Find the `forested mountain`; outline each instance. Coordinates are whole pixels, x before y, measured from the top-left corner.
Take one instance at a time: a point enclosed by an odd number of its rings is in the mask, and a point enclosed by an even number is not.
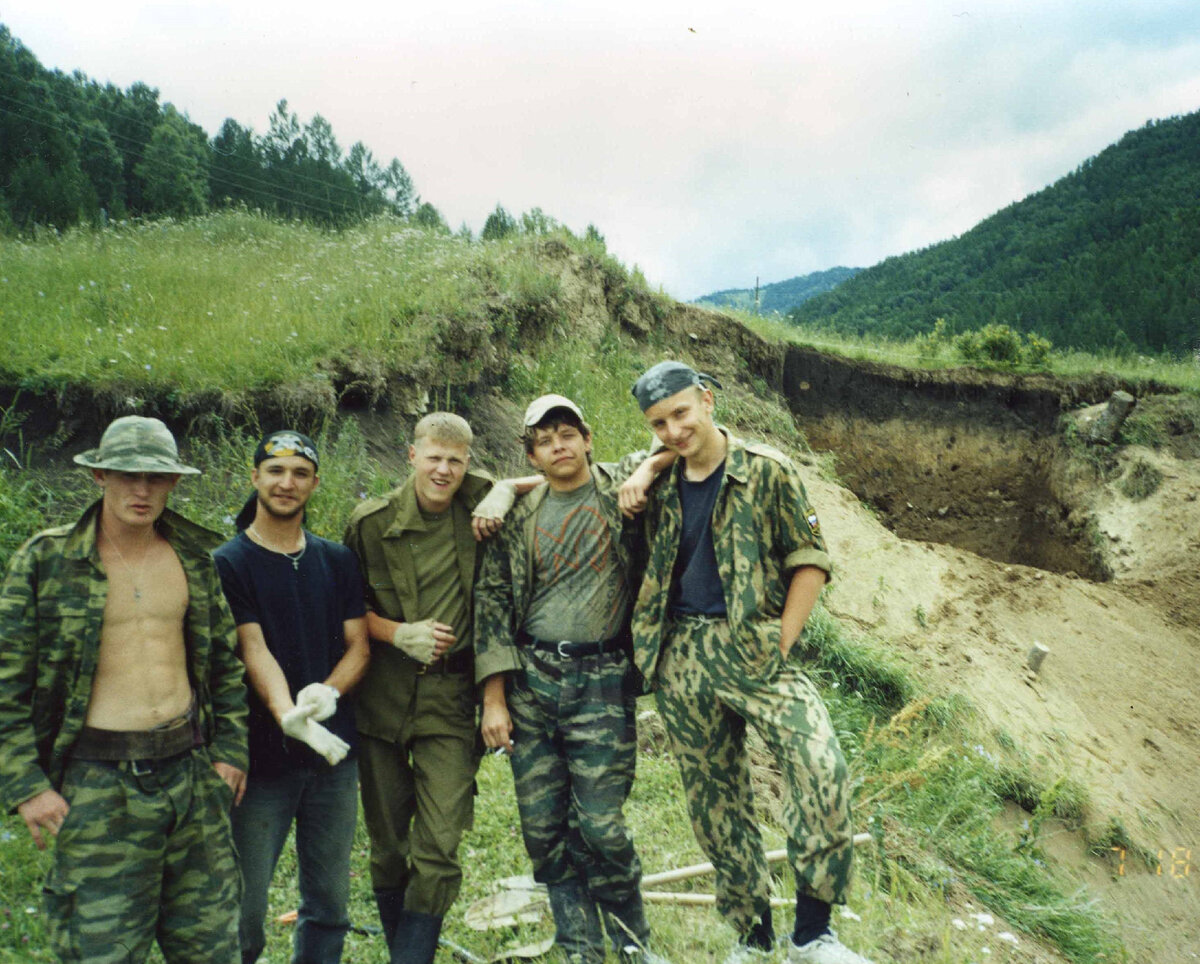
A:
[[[788,313],[793,321],[854,333],[905,337],[931,330],[940,316],[953,334],[995,322],[1047,337],[1057,346],[1178,353],[1197,349],[1200,338],[1200,112],[1145,124],[1051,186],[996,213],[959,238],[887,260],[864,271],[831,292],[810,300]]]
[[[834,267],[830,269],[764,285],[759,288],[759,299],[758,310],[762,313],[778,312],[784,313],[817,295],[825,292],[858,273],[861,268]],[[753,311],[755,307],[755,289],[727,289],[698,297],[694,303]]]
[[[398,159],[382,165],[360,141],[343,154],[329,123],[318,114],[305,126],[281,99],[264,136],[227,119],[214,139],[170,104],[160,104],[157,90],[139,81],[124,91],[111,84],[102,85],[79,72],[69,75],[49,70],[0,23],[0,230],[46,225],[62,228],[81,221],[152,215],[188,216],[234,202],[282,215],[335,224],[385,211],[409,215],[417,202],[411,180]],[[421,213],[427,219],[441,220],[432,208]]]

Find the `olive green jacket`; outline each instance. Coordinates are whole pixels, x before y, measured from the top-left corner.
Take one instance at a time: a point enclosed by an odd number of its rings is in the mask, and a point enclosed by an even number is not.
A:
[[[728,621],[734,641],[749,667],[761,674],[770,675],[773,664],[779,660],[780,618],[793,571],[800,566],[813,565],[831,574],[832,567],[818,523],[795,465],[782,453],[768,445],[740,440],[722,428],[728,442],[723,481],[713,509],[712,526],[715,556],[724,591]],[[650,543],[648,564],[634,612],[632,628],[635,663],[651,686],[664,640],[670,628],[670,601],[673,574],[682,530],[682,511],[677,478],[685,465],[680,459],[670,472],[664,472],[654,484],[644,518]]]
[[[404,622],[419,621],[417,570],[419,563],[405,534],[427,528],[418,506],[413,479],[409,478],[405,483],[382,498],[366,500],[355,508],[345,531],[344,542],[357,556],[363,575],[367,609],[387,619]],[[386,641],[371,640],[371,664],[356,692],[356,719],[359,732],[375,738],[394,741],[405,719],[396,706],[406,704],[404,689],[412,685],[412,661]],[[468,471],[451,504],[459,575],[469,605],[477,567],[477,546],[471,527],[471,511],[492,486],[492,478],[483,472]],[[455,653],[470,642],[459,639],[451,650]]]
[[[34,536],[13,554],[0,591],[0,748],[0,805],[8,811],[46,789],[60,789],[67,759],[86,719],[97,664],[108,585],[97,545],[96,522],[101,504],[98,500],[76,524],[49,529]],[[180,558],[187,582],[188,604],[183,627],[189,677],[194,689],[203,733],[214,762],[223,762],[242,770],[247,768],[247,713],[244,667],[236,653],[236,630],[209,551],[222,542],[219,536],[166,509],[156,525]]]

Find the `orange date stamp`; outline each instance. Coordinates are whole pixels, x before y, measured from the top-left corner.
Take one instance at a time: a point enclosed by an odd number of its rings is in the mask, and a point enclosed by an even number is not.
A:
[[[1191,848],[1179,846],[1169,849],[1161,848],[1157,851],[1156,862],[1152,867],[1156,876],[1177,879],[1186,879],[1191,877],[1193,869]],[[1117,854],[1118,861],[1117,876],[1126,876],[1127,849],[1119,846],[1113,846],[1108,849]]]

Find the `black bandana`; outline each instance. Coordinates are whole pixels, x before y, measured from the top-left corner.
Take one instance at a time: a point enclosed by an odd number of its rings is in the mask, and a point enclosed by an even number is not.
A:
[[[309,460],[314,465],[314,471],[319,470],[318,456],[315,444],[312,439],[302,433],[291,430],[280,430],[264,436],[259,442],[254,454],[254,467],[257,468],[265,459],[300,456]],[[243,531],[254,521],[257,509],[258,495],[256,491],[251,493],[235,518],[235,527],[238,532]]]

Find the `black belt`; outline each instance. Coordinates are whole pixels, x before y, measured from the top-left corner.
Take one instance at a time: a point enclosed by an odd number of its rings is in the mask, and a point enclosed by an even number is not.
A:
[[[76,759],[94,761],[146,761],[161,760],[179,755],[204,743],[199,731],[195,699],[186,714],[159,727],[147,730],[127,731],[108,730],[84,725],[72,750],[72,754]]]
[[[473,652],[469,649],[464,649],[440,658],[429,664],[424,664],[407,657],[418,666],[417,675],[437,674],[444,675],[458,675],[471,673],[473,666]]]
[[[550,641],[538,639],[522,632],[518,642],[539,650],[554,653],[564,658],[580,657],[625,651],[625,636],[616,636],[606,640],[581,642],[567,641]]]

